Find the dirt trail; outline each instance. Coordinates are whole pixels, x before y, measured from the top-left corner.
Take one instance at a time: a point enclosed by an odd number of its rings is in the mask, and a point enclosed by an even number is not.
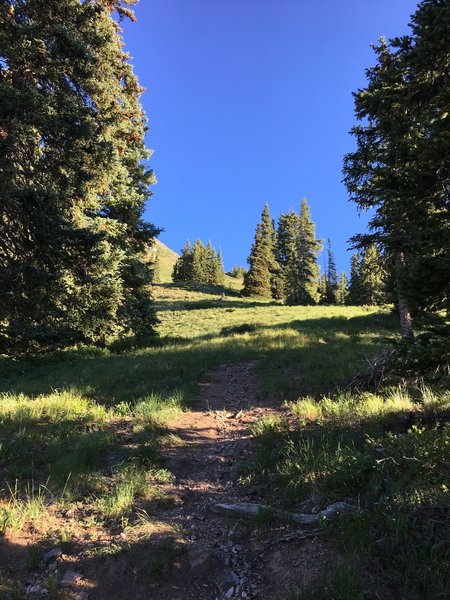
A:
[[[165,490],[176,495],[182,500],[174,509],[165,512],[164,517],[181,528],[188,541],[188,549],[172,576],[171,585],[164,584],[150,596],[156,600],[212,600],[225,598],[286,599],[290,592],[306,585],[318,575],[328,552],[319,539],[283,524],[273,524],[262,527],[250,522],[243,523],[228,519],[217,512],[215,504],[242,501],[265,501],[249,494],[248,488],[237,485],[236,476],[237,465],[254,451],[249,426],[262,417],[279,412],[275,406],[258,404],[254,371],[256,361],[246,363],[223,365],[210,372],[190,412],[183,415],[170,429],[184,442],[164,451],[166,466],[175,475],[174,483]]]
[[[49,597],[50,579],[63,578],[53,597],[75,600],[220,600],[226,599],[286,600],[292,592],[305,587],[318,578],[331,554],[319,536],[283,522],[264,523],[227,517],[217,511],[217,503],[249,502],[266,503],[259,488],[239,484],[237,471],[243,460],[256,450],[249,429],[254,422],[270,414],[281,414],[282,408],[260,398],[255,374],[256,360],[245,363],[223,365],[209,372],[191,409],[171,424],[172,440],[162,451],[165,466],[173,475],[172,482],[157,485],[163,501],[149,501],[145,524],[149,528],[141,536],[125,523],[107,531],[96,526],[82,502],[71,508],[55,507],[59,530],[76,522],[77,531],[70,548],[51,563],[42,564],[23,581],[27,599]],[[8,544],[0,547],[0,565],[9,563],[13,567],[27,556],[34,539],[31,530],[29,538],[9,539]],[[133,443],[132,431],[125,428],[119,436],[124,444]],[[300,505],[293,508],[307,510],[307,506]],[[0,599],[2,594],[0,577]]]

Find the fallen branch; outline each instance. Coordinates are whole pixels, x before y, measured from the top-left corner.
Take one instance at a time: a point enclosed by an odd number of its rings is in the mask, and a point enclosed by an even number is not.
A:
[[[294,522],[306,528],[312,527],[316,527],[324,521],[330,521],[335,519],[342,513],[349,513],[357,511],[356,507],[344,502],[338,502],[330,505],[325,509],[316,514],[293,513],[273,508],[269,506],[253,503],[216,504],[217,509],[228,514],[234,514],[251,517],[259,517],[264,516],[281,519]]]

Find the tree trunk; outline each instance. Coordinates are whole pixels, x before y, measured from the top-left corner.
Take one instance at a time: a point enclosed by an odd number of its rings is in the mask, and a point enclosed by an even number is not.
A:
[[[400,327],[402,338],[413,341],[414,337],[414,332],[413,332],[411,315],[409,310],[407,301],[402,292],[401,277],[401,271],[405,266],[405,258],[403,252],[399,251],[396,256],[397,289],[400,321]]]

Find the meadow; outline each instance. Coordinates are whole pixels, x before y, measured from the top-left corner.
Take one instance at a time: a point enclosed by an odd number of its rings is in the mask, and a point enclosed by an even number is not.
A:
[[[217,290],[185,288],[162,282],[153,289],[158,310],[160,338],[149,348],[108,349],[78,348],[51,357],[17,360],[3,357],[0,362],[0,467],[1,471],[0,528],[3,551],[16,562],[6,561],[0,578],[0,598],[19,598],[28,572],[41,563],[44,552],[57,543],[100,558],[114,551],[128,553],[133,565],[134,542],[164,549],[162,561],[172,561],[180,542],[180,532],[152,521],[153,508],[176,501],[160,489],[172,477],[159,458],[160,448],[177,442],[169,429],[172,421],[189,407],[208,371],[222,364],[256,361],[257,397],[280,407],[280,416],[261,420],[251,429],[257,449],[255,457],[240,466],[237,486],[254,486],[265,501],[286,508],[315,496],[317,504],[346,499],[363,509],[322,533],[337,550],[340,559],[322,587],[302,593],[298,598],[329,598],[330,585],[335,591],[333,598],[442,598],[448,581],[448,530],[442,525],[448,505],[448,479],[450,444],[448,425],[449,396],[445,391],[416,387],[410,390],[393,386],[377,391],[356,391],[349,387],[355,373],[364,370],[396,334],[396,318],[389,309],[366,307],[293,307],[239,296],[238,285],[228,289],[224,301]],[[62,591],[49,580],[46,587],[56,599]],[[157,581],[161,569],[155,567],[153,576]],[[119,534],[126,542],[113,542]],[[83,541],[88,530],[90,543]]]

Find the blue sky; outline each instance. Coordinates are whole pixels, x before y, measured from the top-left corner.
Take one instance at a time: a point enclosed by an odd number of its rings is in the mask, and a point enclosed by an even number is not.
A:
[[[347,250],[347,239],[365,228],[368,216],[358,216],[355,206],[348,201],[341,173],[343,155],[355,146],[348,132],[355,122],[351,92],[365,85],[364,70],[375,62],[371,46],[380,36],[391,37],[407,33],[410,16],[418,3],[410,0],[160,0],[142,0],[136,9],[137,23],[125,25],[125,42],[141,84],[146,88],[142,101],[149,120],[148,146],[154,150],[150,163],[158,178],[145,217],[165,229],[159,239],[178,252],[188,238],[192,241],[197,237],[222,249],[226,270],[237,264],[245,265],[262,207],[268,201],[273,218],[292,209],[297,210],[304,195],[309,202],[318,237],[330,238],[339,270],[348,270],[350,254]]]

